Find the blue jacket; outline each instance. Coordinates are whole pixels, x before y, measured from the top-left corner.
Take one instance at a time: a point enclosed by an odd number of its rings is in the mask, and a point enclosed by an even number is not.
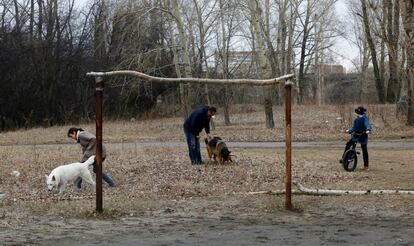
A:
[[[191,113],[189,117],[185,120],[184,124],[184,128],[189,131],[193,134],[197,136],[199,135],[199,134],[203,129],[204,128],[206,133],[209,134],[210,132],[210,119],[207,114],[208,110],[208,106],[202,106]]]
[[[354,121],[353,126],[347,131],[351,134],[354,133],[354,135],[352,135],[352,140],[361,144],[367,144],[368,142],[368,134],[365,132],[373,130],[367,116],[364,114],[365,115],[358,116]]]

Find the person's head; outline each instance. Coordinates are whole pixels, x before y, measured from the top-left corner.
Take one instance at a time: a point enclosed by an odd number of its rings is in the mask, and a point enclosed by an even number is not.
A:
[[[74,140],[77,140],[77,135],[78,131],[83,131],[83,129],[81,128],[77,128],[73,127],[69,129],[67,135],[70,138]]]
[[[217,109],[213,106],[209,106],[208,109],[207,114],[209,118],[214,118],[217,111]]]
[[[355,109],[355,113],[358,115],[364,115],[366,113],[366,109],[364,107],[360,106],[356,108]]]

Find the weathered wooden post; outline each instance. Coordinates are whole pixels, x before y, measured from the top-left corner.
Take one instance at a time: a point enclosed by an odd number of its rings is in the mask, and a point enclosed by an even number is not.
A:
[[[291,80],[286,80],[285,83],[285,142],[286,146],[285,153],[286,157],[285,164],[286,171],[285,169],[285,208],[290,211],[292,208],[291,193],[292,195],[292,184],[291,161],[291,154],[292,142],[291,135],[292,137],[291,126],[291,94],[292,84]]]
[[[102,102],[104,82],[103,81],[103,76],[95,76],[95,82],[96,90],[95,88],[96,106],[96,163],[96,212],[103,212],[102,179],[102,151],[103,153],[102,146]]]

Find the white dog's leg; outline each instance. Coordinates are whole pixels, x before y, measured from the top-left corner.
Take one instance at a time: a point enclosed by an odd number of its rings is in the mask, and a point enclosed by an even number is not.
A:
[[[89,171],[88,169],[87,171],[83,172],[82,175],[82,179],[86,182],[92,185],[92,188],[95,189],[96,187],[96,185],[92,177],[90,172]]]
[[[66,187],[66,182],[65,182],[59,185],[59,195],[62,195],[63,194]]]

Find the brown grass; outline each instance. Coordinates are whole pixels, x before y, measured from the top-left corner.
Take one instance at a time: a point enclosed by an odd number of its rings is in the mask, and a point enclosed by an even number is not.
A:
[[[345,140],[349,137],[343,131],[351,126],[354,118],[353,111],[354,105],[346,106],[294,106],[292,112],[292,124],[293,138],[297,141]],[[224,118],[220,111],[216,119],[216,129],[212,132],[228,141],[282,141],[284,137],[284,107],[274,107],[275,129],[265,129],[264,114],[259,106],[237,105],[232,112],[241,112],[230,115],[232,124],[227,127],[224,123]],[[123,121],[103,121],[103,134],[104,142],[164,141],[169,141],[173,140],[180,141],[184,140],[182,128],[183,120],[180,116],[173,118]],[[395,118],[395,105],[367,105],[369,117],[374,129],[371,139],[383,139],[414,138],[414,128],[406,126],[404,122]],[[46,128],[37,128],[8,132],[0,134],[0,145],[60,143],[69,143],[70,141],[66,136],[68,128],[73,126],[71,125]],[[78,125],[90,131],[95,132],[95,122],[90,122]],[[244,109],[248,113],[242,113]]]

